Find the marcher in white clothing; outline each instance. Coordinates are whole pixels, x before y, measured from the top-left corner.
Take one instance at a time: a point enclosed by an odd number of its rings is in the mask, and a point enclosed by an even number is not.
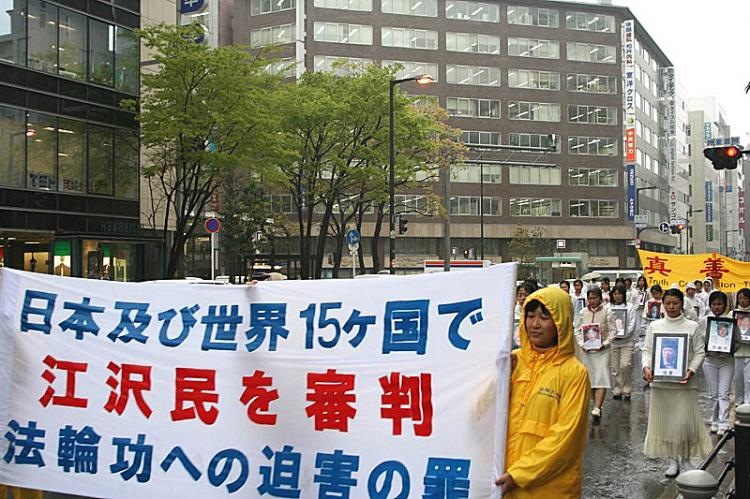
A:
[[[735,405],[738,406],[744,403],[750,403],[750,344],[742,343],[742,336],[745,331],[750,328],[750,315],[745,315],[745,313],[750,314],[750,289],[746,288],[741,288],[736,295],[736,306],[732,314],[738,323],[738,334],[740,342],[734,355],[735,359]]]
[[[636,318],[635,310],[632,304],[626,301],[626,291],[623,286],[619,285],[612,290],[609,308],[615,323],[615,333],[611,348],[611,361],[614,377],[613,398],[618,399],[624,396],[625,400],[630,400],[632,389],[632,365],[635,342]]]
[[[713,289],[713,278],[707,277],[703,282],[703,289],[700,295],[704,302],[706,309],[708,309],[709,305],[709,296]]]
[[[576,323],[575,334],[580,351],[580,359],[588,371],[594,399],[593,417],[598,419],[601,415],[601,410],[606,394],[606,390],[611,387],[610,368],[610,347],[613,342],[616,328],[613,315],[607,306],[602,303],[602,294],[600,288],[590,288],[587,293],[588,305],[581,313]],[[589,346],[596,343],[597,347]]]
[[[697,297],[695,283],[687,283],[685,295],[685,303],[683,312],[688,319],[697,321],[706,314],[706,308],[702,300]]]
[[[571,293],[571,302],[573,306],[574,322],[586,306],[586,293],[584,289],[584,284],[582,280],[576,279],[573,283],[573,290]]]
[[[703,369],[706,379],[710,402],[709,406],[711,423],[711,432],[722,435],[730,428],[729,417],[729,408],[730,404],[729,395],[735,368],[732,354],[707,352],[703,365]],[[710,312],[700,320],[701,331],[707,334],[708,317],[728,317],[728,299],[726,293],[719,291],[714,291],[710,294],[709,303]]]
[[[648,326],[642,360],[644,379],[651,384],[649,415],[647,432],[645,440],[645,452],[648,457],[669,457],[671,461],[665,475],[672,478],[679,474],[680,468],[687,469],[691,467],[690,458],[704,458],[711,450],[712,446],[710,438],[705,428],[698,400],[698,387],[695,374],[702,364],[705,354],[703,332],[698,324],[685,318],[682,312],[684,294],[678,289],[670,289],[665,292],[664,300],[665,318],[653,322]],[[655,337],[656,333],[678,333],[687,334],[688,338],[686,349],[686,374],[682,382],[664,381],[654,381],[652,356],[655,348]]]

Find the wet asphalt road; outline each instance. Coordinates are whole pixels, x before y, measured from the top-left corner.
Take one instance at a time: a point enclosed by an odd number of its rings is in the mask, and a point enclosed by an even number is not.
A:
[[[644,388],[645,383],[640,376],[641,369],[638,363],[634,363],[633,376],[633,395],[631,401],[614,400],[608,392],[599,424],[590,423],[588,440],[585,454],[583,498],[630,499],[673,499],[678,496],[674,481],[662,475],[669,464],[666,459],[649,459],[642,453],[648,418],[649,391]],[[725,463],[734,453],[733,441],[729,441],[708,470],[718,478]],[[699,372],[699,399],[703,409],[704,417],[708,418],[708,400],[705,390],[705,380]],[[726,490],[733,476],[732,471],[722,485],[722,491]],[[712,434],[714,445],[719,438]]]

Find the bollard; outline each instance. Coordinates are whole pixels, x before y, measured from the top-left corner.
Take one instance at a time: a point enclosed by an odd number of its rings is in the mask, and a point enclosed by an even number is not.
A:
[[[719,481],[710,473],[703,470],[692,470],[681,473],[675,480],[678,492],[686,499],[710,499],[719,491]]]
[[[746,498],[750,497],[750,404],[743,404],[736,409],[736,414],[737,420],[735,424],[735,459],[736,463],[735,474],[735,487],[736,497],[741,498]]]

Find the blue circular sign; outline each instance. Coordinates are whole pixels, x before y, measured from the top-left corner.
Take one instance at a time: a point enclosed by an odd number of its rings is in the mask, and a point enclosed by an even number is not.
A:
[[[220,219],[211,217],[207,219],[204,224],[204,227],[207,233],[215,233],[219,231],[221,227]]]
[[[346,232],[346,240],[349,245],[355,245],[359,243],[361,238],[359,231],[353,229]]]

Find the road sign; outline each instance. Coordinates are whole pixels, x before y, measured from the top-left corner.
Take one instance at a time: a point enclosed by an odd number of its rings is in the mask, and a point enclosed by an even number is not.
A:
[[[659,225],[659,231],[666,234],[669,233],[670,229],[670,224],[666,222],[664,222]]]
[[[557,239],[556,242],[556,249],[565,249],[566,247],[566,240],[564,239]]]
[[[354,245],[359,246],[359,244],[361,237],[359,231],[355,230],[356,229],[352,229],[348,231],[347,230],[346,237],[345,235],[346,240],[349,245]]]
[[[207,219],[204,223],[204,227],[207,233],[217,233],[221,227],[221,223],[219,219],[211,217]]]

